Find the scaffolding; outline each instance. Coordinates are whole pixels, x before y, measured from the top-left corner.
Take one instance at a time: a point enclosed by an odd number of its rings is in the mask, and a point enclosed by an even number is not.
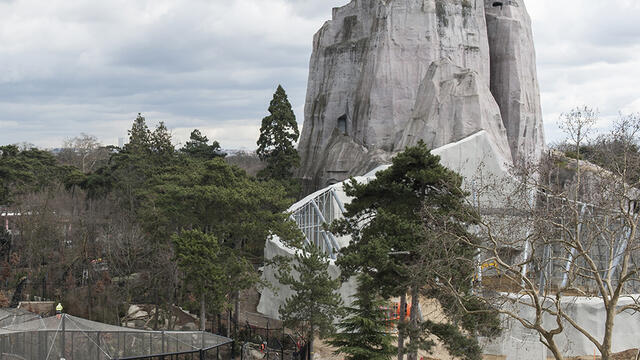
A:
[[[305,243],[314,245],[323,251],[326,255],[335,260],[340,249],[340,247],[335,235],[325,229],[325,224],[329,224],[334,220],[342,217],[345,210],[343,203],[340,199],[334,186],[331,186],[324,191],[314,196],[301,206],[292,212],[291,219],[294,221],[305,236]]]
[[[553,294],[559,289],[570,289],[589,296],[599,295],[598,283],[595,277],[596,273],[604,279],[611,278],[611,286],[616,289],[619,279],[615,276],[621,269],[624,256],[628,255],[629,266],[636,268],[640,265],[640,249],[637,244],[639,235],[632,235],[631,224],[637,224],[640,207],[634,202],[630,202],[629,219],[624,220],[625,212],[603,209],[591,204],[544,196],[544,200],[557,209],[558,215],[553,220],[557,225],[555,230],[551,230],[544,236],[533,238],[529,232],[525,235],[525,241],[517,242],[518,236],[512,241],[506,241],[498,251],[511,250],[514,254],[513,259],[503,258],[506,263],[520,264],[522,277],[528,277],[535,281],[534,286],[545,294]],[[501,270],[491,253],[487,252],[476,257],[476,273],[474,279],[476,284],[481,285],[485,276],[501,279]],[[624,280],[623,294],[640,294],[640,280],[635,276]],[[491,287],[505,291],[512,285],[508,279],[504,283],[486,282]],[[503,234],[513,230],[512,225],[517,222],[514,220],[505,222],[507,230],[503,229],[497,230]],[[578,253],[575,239],[579,239],[580,243],[583,248],[582,253]],[[509,215],[504,214],[502,218],[518,219],[519,214]],[[577,210],[569,211],[568,206],[572,206]],[[636,244],[632,249],[630,243]],[[576,214],[574,219],[570,214]]]
[[[65,314],[36,319],[0,328],[0,360],[48,360],[57,359],[75,360],[176,359],[233,359],[233,341],[228,338],[201,331],[151,331],[127,328],[100,323]]]

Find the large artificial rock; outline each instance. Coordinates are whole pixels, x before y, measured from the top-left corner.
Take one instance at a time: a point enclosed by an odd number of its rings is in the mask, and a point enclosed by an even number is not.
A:
[[[311,189],[324,186],[328,183],[360,173],[368,164],[369,170],[398,150],[404,127],[411,117],[421,83],[432,63],[448,58],[454,63],[477,72],[485,85],[489,85],[489,53],[483,3],[474,4],[470,1],[448,0],[353,0],[349,4],[333,10],[333,19],[325,24],[314,37],[305,110],[305,119],[299,149],[302,159],[302,175]],[[379,162],[371,160],[371,154],[387,153]],[[338,157],[334,154],[347,148],[349,152]],[[327,156],[340,162],[328,161]]]
[[[301,174],[308,192],[364,172],[388,161],[394,154],[421,138],[434,147],[457,141],[480,130],[486,130],[494,141],[496,149],[511,163],[514,153],[536,150],[543,139],[541,131],[534,136],[530,126],[519,126],[522,116],[527,124],[541,125],[540,112],[524,110],[539,108],[534,58],[517,63],[522,69],[534,73],[524,76],[515,70],[509,91],[525,99],[521,112],[508,111],[508,126],[518,131],[505,131],[502,116],[505,111],[497,106],[508,102],[496,102],[491,92],[492,68],[490,45],[496,43],[487,31],[485,4],[483,0],[352,0],[349,4],[333,10],[333,16],[314,37],[305,109],[305,118],[299,148],[302,161]],[[522,29],[513,35],[513,53],[525,55],[533,52],[529,23],[521,21]],[[510,144],[523,144],[520,138],[535,139],[511,150]],[[492,14],[502,11],[518,12],[503,9],[513,5],[504,5],[502,10],[490,8]],[[526,9],[522,6],[518,10],[526,17]]]
[[[487,29],[490,51],[491,79],[491,91],[500,107],[503,121],[508,135],[511,151],[514,159],[532,161],[538,160],[544,147],[544,133],[536,67],[536,58],[531,27],[531,22],[523,0],[515,0],[503,1],[503,6],[496,6],[496,2],[492,0],[485,0]]]
[[[404,130],[403,137],[400,143],[401,148],[415,145],[419,140],[423,140],[427,145],[434,149],[464,138],[471,134],[484,130],[488,133],[492,145],[499,154],[505,159],[511,159],[507,137],[498,106],[480,75],[474,71],[454,65],[450,60],[443,60],[432,64],[419,89],[417,98],[411,118]]]

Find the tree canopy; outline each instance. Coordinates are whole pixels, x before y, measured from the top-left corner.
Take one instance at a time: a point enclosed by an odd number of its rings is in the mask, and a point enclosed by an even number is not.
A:
[[[390,360],[396,352],[396,348],[392,344],[394,337],[391,330],[392,324],[385,310],[385,301],[371,289],[375,288],[371,277],[361,273],[358,277],[358,288],[352,305],[345,308],[347,316],[338,323],[338,331],[329,343],[337,348],[336,353],[345,355],[345,360]]]
[[[280,283],[289,286],[293,293],[279,309],[280,315],[286,325],[298,329],[308,342],[312,360],[313,360],[313,348],[314,338],[317,334],[322,338],[330,336],[335,331],[334,320],[342,314],[340,307],[343,303],[338,291],[342,282],[338,279],[333,279],[328,272],[329,261],[319,249],[312,245],[308,245],[297,251],[293,259],[280,258],[279,267],[276,276]]]
[[[298,238],[300,234],[285,212],[292,202],[284,186],[276,180],[257,180],[239,168],[225,162],[218,142],[209,140],[205,134],[196,129],[182,148],[176,149],[169,131],[162,122],[151,128],[142,114],[138,114],[129,130],[129,142],[121,148],[101,146],[95,137],[84,134],[65,143],[65,148],[56,153],[12,145],[0,147],[0,205],[10,206],[27,215],[10,219],[12,232],[0,234],[0,277],[12,286],[25,273],[29,275],[28,292],[47,298],[53,294],[74,303],[76,314],[99,320],[118,319],[121,305],[129,303],[153,303],[160,307],[181,304],[191,310],[196,310],[202,297],[206,299],[206,312],[219,312],[230,308],[239,291],[260,283],[253,266],[262,261],[264,240],[273,233],[286,240]],[[151,326],[160,327],[163,321],[156,318]]]
[[[37,192],[63,178],[71,169],[67,167],[59,166],[54,156],[50,152],[33,148],[21,149],[15,145],[0,146],[0,205],[8,205],[14,202],[16,196],[32,192]]]
[[[346,194],[354,199],[346,208],[345,218],[337,221],[332,225],[333,230],[342,235],[350,234],[352,238],[350,245],[343,250],[338,262],[345,278],[360,273],[370,276],[376,285],[376,290],[385,298],[411,293],[412,309],[418,309],[421,295],[436,298],[450,316],[463,316],[456,304],[438,296],[437,288],[443,275],[442,270],[446,272],[446,279],[459,285],[470,284],[474,271],[472,262],[460,261],[444,269],[438,268],[438,263],[444,256],[472,260],[476,253],[475,248],[468,243],[456,241],[455,236],[444,236],[450,234],[474,238],[467,231],[467,227],[475,222],[474,213],[466,205],[461,176],[441,165],[438,156],[432,155],[424,143],[420,142],[417,146],[407,148],[393,159],[391,167],[376,174],[376,178],[365,185],[352,180],[345,187]],[[405,328],[411,340],[408,350],[411,358],[416,359],[418,349],[429,349],[433,344],[429,339],[430,335],[440,335],[427,323],[422,323],[416,311],[411,311],[411,322]],[[495,331],[495,320],[474,325],[473,330]],[[479,359],[479,347],[465,354],[466,359]],[[402,344],[405,325],[399,324],[399,348]],[[450,336],[440,338],[445,343],[455,338]],[[460,333],[461,338],[470,338]],[[460,326],[471,325],[463,322]]]
[[[259,138],[257,142],[258,147],[257,153],[261,160],[266,162],[266,168],[261,171],[258,176],[263,179],[287,180],[292,178],[294,169],[298,167],[300,162],[300,158],[295,148],[295,144],[299,136],[299,131],[295,116],[284,89],[279,85],[270,103],[269,110],[270,115],[263,118]]]
[[[184,146],[180,151],[190,156],[205,159],[211,159],[217,157],[224,157],[226,154],[222,151],[218,142],[214,140],[210,145],[209,143],[209,139],[201,133],[198,129],[194,129],[190,135],[190,140],[186,142]]]

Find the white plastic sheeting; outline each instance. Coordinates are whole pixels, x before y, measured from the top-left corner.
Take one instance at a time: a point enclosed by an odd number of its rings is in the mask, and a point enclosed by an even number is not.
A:
[[[275,276],[276,272],[274,268],[270,266],[266,266],[263,271],[262,278],[275,286],[275,291],[266,287],[262,291],[257,311],[271,318],[280,319],[279,309],[284,303],[287,298],[293,295],[293,293],[288,286],[284,286],[279,283]],[[276,256],[294,256],[294,251],[288,248],[283,244],[276,237],[267,241],[264,253],[266,259],[270,259]],[[345,304],[352,302],[352,297],[355,293],[356,285],[355,278],[342,285],[339,291]],[[334,261],[331,261],[329,267],[329,273],[333,278],[337,278],[340,272]]]
[[[492,340],[482,339],[483,349],[485,354],[506,356],[507,360],[533,359],[538,360],[553,356],[540,342],[536,332],[525,328],[520,322],[513,319],[504,318],[504,330],[501,336]],[[562,300],[564,311],[582,327],[600,342],[604,336],[604,320],[606,315],[602,300],[598,298],[572,297],[567,297]],[[613,352],[619,352],[640,347],[640,314],[629,311],[617,315],[614,323]],[[581,333],[565,321],[563,325],[564,331],[555,337],[556,341],[564,355],[568,357],[587,356],[593,356],[594,350],[598,354],[594,345]],[[531,321],[535,318],[534,310],[526,305],[505,305],[516,311],[520,316]],[[556,319],[551,316],[544,316],[543,327],[547,329],[555,329]],[[620,301],[619,307],[633,302],[633,298],[638,299],[640,295],[629,295]]]

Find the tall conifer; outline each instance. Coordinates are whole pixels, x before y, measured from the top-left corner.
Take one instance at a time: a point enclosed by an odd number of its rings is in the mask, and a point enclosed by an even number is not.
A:
[[[338,324],[339,331],[329,343],[337,349],[336,354],[343,354],[345,360],[389,360],[396,353],[396,349],[392,344],[394,337],[391,333],[390,322],[384,309],[385,303],[373,289],[372,278],[364,274],[358,275],[359,286],[352,306],[346,307],[347,317]]]
[[[287,180],[291,179],[293,175],[293,170],[299,166],[300,162],[300,157],[295,147],[295,143],[299,137],[299,132],[295,116],[284,89],[279,85],[270,103],[269,109],[270,115],[263,118],[260,132],[260,136],[257,142],[258,147],[257,153],[261,160],[266,163],[266,168],[259,173],[258,177],[264,179]]]

